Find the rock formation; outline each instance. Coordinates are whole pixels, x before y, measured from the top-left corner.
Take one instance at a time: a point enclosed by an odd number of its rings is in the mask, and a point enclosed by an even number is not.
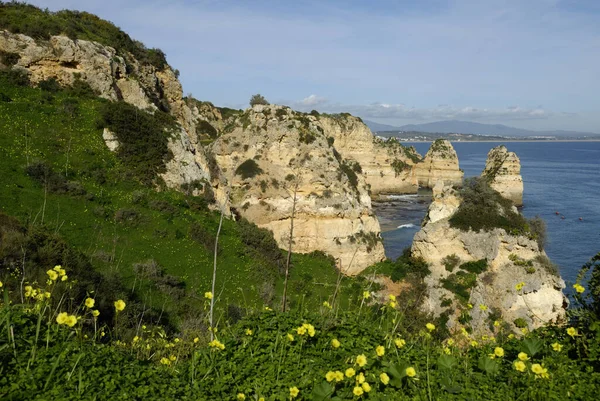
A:
[[[431,145],[422,162],[415,166],[416,174],[419,186],[423,187],[432,188],[440,181],[445,185],[461,185],[464,173],[460,169],[457,155],[450,142],[444,139],[437,139]]]
[[[333,138],[333,146],[344,158],[356,161],[361,166],[363,175],[373,195],[384,193],[416,193],[418,186],[415,171],[413,166],[420,161],[421,157],[413,147],[404,147],[394,139],[386,141],[375,138],[369,128],[364,124],[360,118],[345,113],[333,115],[319,114],[318,119],[328,138]]]
[[[411,251],[413,256],[424,259],[429,264],[431,273],[425,280],[428,289],[423,308],[437,316],[444,313],[449,315],[449,327],[454,330],[458,329],[461,323],[469,322],[477,334],[487,334],[494,320],[502,320],[512,330],[523,327],[533,329],[551,322],[558,322],[564,320],[566,300],[561,290],[566,286],[536,241],[524,235],[510,235],[503,229],[497,228],[487,231],[464,231],[451,227],[449,220],[460,204],[460,195],[452,188],[438,189],[421,230],[415,235]]]
[[[485,168],[481,176],[488,180],[490,187],[499,192],[504,197],[511,200],[517,206],[523,205],[523,181],[520,172],[521,167],[519,157],[513,152],[509,152],[505,146],[501,145],[490,150],[487,156]]]
[[[383,259],[384,252],[380,237],[380,226],[371,208],[371,200],[357,163],[342,159],[328,143],[324,130],[315,116],[295,112],[284,106],[269,106],[257,105],[237,117],[233,126],[229,126],[211,146],[216,161],[231,186],[231,206],[242,216],[262,227],[272,230],[275,238],[282,248],[287,248],[289,242],[290,220],[294,206],[294,192],[296,196],[293,241],[293,251],[303,253],[320,250],[340,259],[342,271],[348,274],[355,274],[370,265]]]
[[[37,40],[25,35],[0,30],[0,51],[18,55],[18,61],[11,68],[26,72],[33,85],[50,78],[55,78],[62,86],[71,86],[78,80],[86,82],[99,96],[114,101],[121,100],[151,112],[160,109],[170,112],[182,127],[180,134],[169,141],[169,147],[174,156],[167,165],[167,172],[161,176],[169,187],[179,188],[183,185],[200,182],[212,182],[216,187],[217,198],[223,200],[223,192],[218,185],[217,177],[211,177],[209,164],[203,149],[199,146],[196,132],[199,121],[199,113],[197,109],[189,107],[183,98],[181,85],[172,69],[166,64],[162,70],[150,64],[142,64],[130,54],[120,55],[114,48],[85,40],[73,40],[65,36],[53,36],[48,40]],[[113,150],[118,147],[115,136],[105,131],[103,136]]]

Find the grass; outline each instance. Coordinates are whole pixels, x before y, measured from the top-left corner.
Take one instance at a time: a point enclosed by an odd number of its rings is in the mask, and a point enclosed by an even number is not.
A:
[[[117,155],[109,151],[103,141],[101,128],[97,124],[107,102],[97,98],[77,98],[77,109],[75,113],[64,112],[63,103],[72,98],[70,91],[57,91],[49,99],[41,89],[13,85],[1,75],[0,91],[13,101],[0,103],[0,149],[3,155],[0,165],[0,173],[3,178],[0,188],[0,211],[16,218],[26,226],[40,226],[57,233],[71,246],[89,257],[93,269],[106,274],[116,273],[130,289],[136,283],[136,292],[152,306],[172,313],[175,326],[181,325],[187,312],[180,310],[178,303],[156,289],[148,282],[139,283],[132,266],[151,259],[164,268],[165,273],[184,280],[191,309],[203,309],[201,295],[210,287],[212,252],[189,237],[192,224],[197,224],[214,236],[218,223],[218,214],[207,209],[205,200],[163,188],[159,193],[145,185]],[[266,281],[274,286],[272,302],[277,302],[282,280],[277,267],[243,243],[239,225],[231,220],[225,220],[219,243],[217,295],[221,305],[237,305],[243,307],[259,307],[263,305],[263,285]],[[292,283],[307,280],[299,276],[300,269],[310,272],[315,282],[327,284],[310,287],[313,297],[304,303],[307,308],[331,292],[331,284],[336,282],[337,274],[333,265],[321,259],[295,254],[292,258]],[[79,191],[53,192],[26,174],[27,168],[40,162]],[[292,302],[300,302],[304,294],[298,293],[291,296]],[[350,282],[342,287],[350,292]]]

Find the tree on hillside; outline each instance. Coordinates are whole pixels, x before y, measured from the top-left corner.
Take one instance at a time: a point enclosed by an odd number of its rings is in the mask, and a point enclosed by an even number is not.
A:
[[[261,105],[269,105],[269,103],[265,98],[265,97],[259,94],[256,94],[252,96],[249,103],[250,103],[250,106]]]

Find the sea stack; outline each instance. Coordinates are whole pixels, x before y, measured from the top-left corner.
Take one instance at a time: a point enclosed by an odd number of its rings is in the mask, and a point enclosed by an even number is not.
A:
[[[482,175],[489,183],[490,187],[499,192],[503,197],[512,201],[517,206],[522,206],[523,202],[523,181],[520,173],[521,167],[520,161],[517,155],[513,152],[509,152],[505,146],[501,145],[490,150],[487,156],[486,165]]]
[[[562,292],[565,284],[543,250],[538,236],[531,231],[524,218],[510,204],[506,204],[499,194],[488,189],[493,194],[484,201],[490,209],[513,220],[517,229],[508,229],[490,226],[475,230],[469,228],[468,221],[477,222],[486,212],[471,204],[463,209],[464,197],[460,191],[447,187],[437,191],[421,230],[415,235],[411,251],[413,257],[421,258],[429,264],[430,274],[424,278],[427,288],[423,309],[437,316],[447,315],[449,329],[455,331],[467,324],[473,328],[475,334],[494,334],[491,328],[496,320],[506,329],[518,333],[525,328],[531,330],[545,325],[564,321],[567,301]]]
[[[437,139],[431,145],[422,162],[415,166],[418,183],[420,187],[433,188],[439,180],[445,185],[461,185],[464,173],[459,167],[458,157],[452,145],[448,140],[442,139]]]

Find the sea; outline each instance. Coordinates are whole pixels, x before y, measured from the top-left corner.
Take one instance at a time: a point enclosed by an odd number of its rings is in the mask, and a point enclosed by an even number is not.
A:
[[[516,153],[521,160],[521,172],[524,183],[523,207],[521,211],[528,219],[539,215],[547,224],[547,242],[545,250],[549,257],[559,268],[561,275],[569,287],[573,284],[582,265],[600,251],[600,142],[573,142],[537,141],[533,142],[454,142],[453,145],[458,155],[460,167],[465,171],[465,177],[479,176],[484,168],[488,151],[494,147],[503,144],[508,150]],[[411,246],[413,237],[419,230],[431,199],[431,191],[421,190],[415,195],[392,195],[384,202],[374,202],[375,211],[381,224],[386,256],[391,259],[397,258],[405,248]],[[425,155],[431,143],[407,143],[402,144],[414,146],[421,155]]]

